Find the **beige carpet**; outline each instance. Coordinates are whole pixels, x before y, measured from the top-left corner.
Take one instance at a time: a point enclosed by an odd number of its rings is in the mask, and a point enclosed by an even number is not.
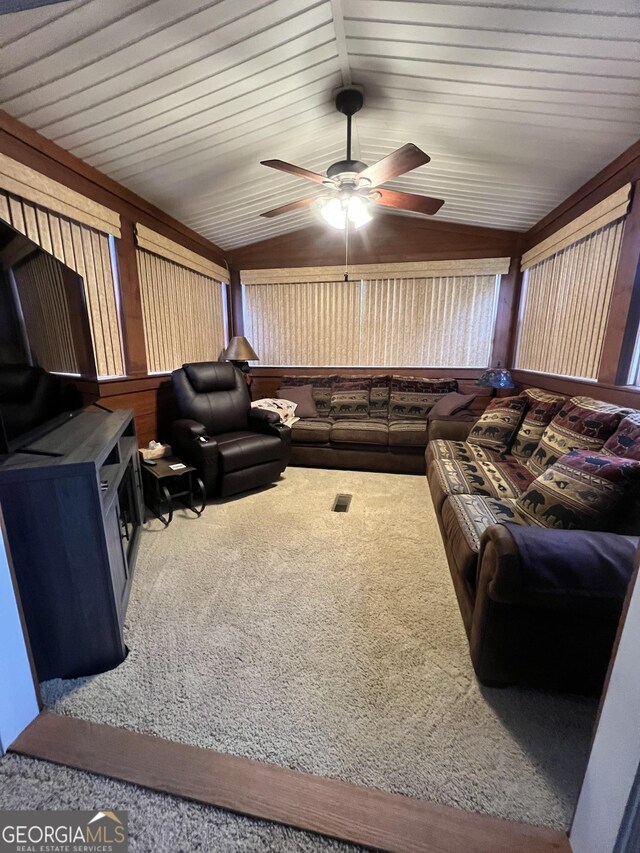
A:
[[[6,755],[0,762],[0,809],[85,810],[94,811],[107,808],[128,811],[129,853],[365,853],[364,848],[265,821],[251,819],[215,808],[72,769],[14,755]]]
[[[144,533],[128,614],[128,659],[115,670],[93,678],[45,684],[45,702],[57,711],[286,766],[505,817],[564,829],[568,825],[588,752],[596,704],[589,700],[517,689],[485,689],[475,680],[425,477],[290,468],[277,486],[230,501],[211,504],[199,520],[179,513],[167,531],[154,521]],[[329,510],[338,491],[354,495],[350,512],[342,515]]]

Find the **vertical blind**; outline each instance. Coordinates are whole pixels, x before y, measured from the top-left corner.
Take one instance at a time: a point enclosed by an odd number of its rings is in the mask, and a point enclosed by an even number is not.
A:
[[[226,343],[226,317],[222,283],[185,267],[138,248],[137,253],[148,369],[150,373],[169,372],[188,362],[217,360]]]
[[[486,367],[490,357],[496,309],[497,279],[495,275],[482,276],[448,276],[414,279],[381,279],[362,282],[361,364],[373,366]]]
[[[527,269],[525,274],[516,365],[520,369],[593,380],[597,379],[610,303],[620,251],[624,220],[618,219]]]
[[[39,365],[49,371],[77,374],[81,372],[78,358],[75,347],[67,294],[59,265],[51,256],[42,253],[28,260],[13,270],[30,347],[32,354]]]
[[[0,192],[0,218],[80,275],[84,283],[85,300],[88,312],[98,377],[120,376],[125,373],[110,242],[109,236],[92,228],[36,206],[27,201]]]
[[[384,277],[354,281],[322,281],[255,284],[244,287],[244,331],[265,365],[312,366],[484,367],[488,364],[492,343],[499,277],[494,274],[413,278]]]
[[[245,334],[259,356],[262,365],[355,365],[360,363],[359,323],[360,319],[360,282],[329,281],[257,285],[244,288],[243,304]]]

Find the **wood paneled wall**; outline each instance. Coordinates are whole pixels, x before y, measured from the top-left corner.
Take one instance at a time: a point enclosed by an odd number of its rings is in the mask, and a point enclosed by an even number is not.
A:
[[[372,222],[363,229],[349,234],[349,260],[351,264],[398,263],[415,261],[519,256],[519,241],[522,236],[519,232],[469,226],[405,216],[378,213]],[[230,265],[237,270],[287,267],[341,265],[345,263],[344,233],[315,223],[314,226],[242,247],[229,253]]]

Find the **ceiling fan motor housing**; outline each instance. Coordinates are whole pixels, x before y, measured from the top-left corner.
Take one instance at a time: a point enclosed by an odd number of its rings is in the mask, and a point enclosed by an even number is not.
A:
[[[344,173],[359,173],[367,168],[367,164],[356,160],[343,160],[332,164],[327,170],[327,177],[334,178]]]

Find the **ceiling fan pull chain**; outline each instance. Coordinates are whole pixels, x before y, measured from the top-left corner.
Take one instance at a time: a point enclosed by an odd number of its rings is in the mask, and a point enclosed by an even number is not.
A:
[[[346,216],[345,227],[345,266],[344,281],[347,282],[349,281],[348,266],[348,253],[349,231],[349,220]]]

